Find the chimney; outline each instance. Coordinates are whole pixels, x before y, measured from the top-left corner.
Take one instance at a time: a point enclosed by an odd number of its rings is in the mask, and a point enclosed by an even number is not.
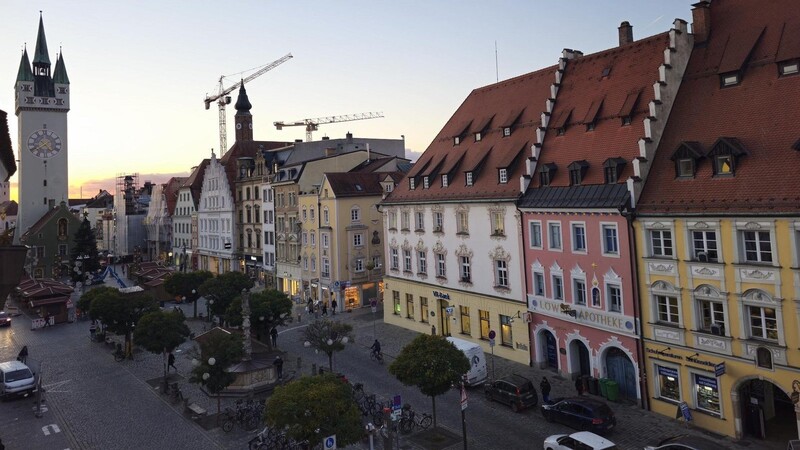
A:
[[[352,143],[353,139],[353,137],[352,133],[348,132],[347,134],[346,132],[346,142],[348,143]]]
[[[695,44],[705,42],[708,38],[711,30],[710,1],[704,0],[692,5],[692,14],[693,18],[692,29]]]
[[[619,46],[621,46],[632,43],[634,41],[633,34],[633,28],[628,21],[623,21],[618,29],[619,39]]]

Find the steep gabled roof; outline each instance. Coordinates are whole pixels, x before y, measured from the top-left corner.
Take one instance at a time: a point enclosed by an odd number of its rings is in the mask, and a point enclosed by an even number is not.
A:
[[[385,173],[358,173],[348,172],[346,173],[326,173],[325,175],[333,193],[337,198],[348,197],[376,196],[383,194],[383,189],[380,183],[388,175]]]
[[[491,85],[473,90],[437,135],[404,180],[394,190],[384,202],[393,203],[451,200],[466,200],[516,199],[519,195],[519,177],[525,173],[525,164],[519,163],[509,168],[508,183],[500,183],[497,174],[497,167],[509,159],[509,152],[515,155],[524,144],[536,141],[536,131],[541,122],[541,114],[550,95],[550,87],[554,80],[556,66],[552,66]],[[415,179],[415,189],[410,189],[409,180],[433,171],[437,167],[440,174],[454,169],[457,164],[459,170],[448,179],[448,187],[442,187],[441,176],[429,180],[429,188],[424,190],[420,180]],[[478,170],[473,177],[473,185],[467,187],[464,172]],[[513,126],[511,136],[503,137],[502,127]],[[481,140],[476,143],[474,134],[482,131]],[[460,144],[454,145],[455,136],[462,137]]]
[[[798,10],[794,0],[778,0],[767,2],[755,0],[715,1],[710,4],[711,32],[706,45],[694,48],[637,208],[642,213],[703,214],[746,214],[756,211],[769,211],[773,213],[796,213],[800,204],[800,185],[797,181],[800,170],[800,153],[792,146],[800,137],[800,108],[800,75],[779,76],[778,63],[786,59],[800,58],[800,47],[795,32],[785,32],[797,28],[797,19],[786,12]],[[676,178],[675,163],[670,159],[684,142],[693,141],[709,155],[717,143],[727,146],[736,159],[734,175],[715,176],[713,170],[714,157],[698,159],[694,177]],[[763,30],[740,71],[740,84],[721,88],[720,75],[735,65],[723,67],[724,55],[730,47],[729,39],[741,30]]]
[[[176,206],[178,197],[177,198],[178,191],[183,184],[187,179],[187,177],[172,177],[166,184],[163,192],[165,197],[167,208],[167,213],[170,217],[174,214],[175,206]]]
[[[237,178],[237,158],[248,157],[255,158],[257,151],[270,150],[285,147],[292,144],[285,142],[263,141],[236,141],[226,153],[220,158],[219,162],[224,166],[232,198],[236,198],[235,193],[235,182]]]
[[[185,179],[184,184],[180,187],[189,187],[195,209],[198,209],[202,189],[202,185],[206,168],[207,168],[210,162],[210,159],[206,158],[197,166],[193,170],[189,177]]]
[[[0,181],[5,182],[16,172],[17,168],[13,151],[11,138],[10,138],[7,114],[5,111],[0,110],[0,161],[8,175],[5,179],[0,180]]]
[[[581,185],[605,184],[603,164],[608,158],[617,157],[630,161],[639,155],[639,139],[645,136],[643,120],[649,113],[648,104],[655,96],[653,86],[659,79],[659,68],[664,61],[664,51],[669,46],[669,33],[663,33],[622,46],[568,60],[553,111],[554,120],[549,124],[539,158],[539,167],[553,163],[557,168],[548,186],[570,186],[570,179],[568,166],[575,161],[586,161],[588,165],[583,173]],[[633,173],[632,164],[626,164],[618,179],[621,184]],[[541,180],[537,176],[532,179],[531,188],[541,187]],[[630,125],[623,125],[622,117],[630,117]],[[563,129],[563,135],[559,135],[559,129]],[[591,124],[594,130],[587,131]]]

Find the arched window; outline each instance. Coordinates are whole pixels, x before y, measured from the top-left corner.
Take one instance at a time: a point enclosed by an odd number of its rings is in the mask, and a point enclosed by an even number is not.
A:
[[[68,224],[67,219],[63,218],[58,220],[58,238],[59,240],[63,240],[67,239],[68,235]]]
[[[762,368],[771,369],[773,368],[772,355],[771,351],[767,348],[763,347],[758,347],[756,354],[756,360],[758,367]]]

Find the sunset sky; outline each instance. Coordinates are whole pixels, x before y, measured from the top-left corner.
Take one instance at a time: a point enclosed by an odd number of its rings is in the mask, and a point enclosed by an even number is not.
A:
[[[37,1],[3,1],[4,26],[0,28],[0,109],[8,112],[14,151],[18,151],[13,89],[24,44],[32,58],[41,8],[52,63],[61,46],[71,84],[71,110],[68,117],[70,197],[91,197],[101,189],[113,190],[116,175],[139,172],[141,181],[162,182],[172,176],[184,176],[214,149],[220,155],[217,105],[206,111],[202,99],[218,90],[220,76],[225,74],[224,87],[290,52],[294,58],[247,84],[256,140],[292,141],[306,136],[303,127],[289,127],[277,132],[272,122],[380,111],[386,118],[322,125],[313,137],[341,138],[349,131],[358,137],[406,138],[407,156],[416,160],[472,89],[556,63],[564,47],[578,49],[587,54],[617,45],[617,28],[623,19],[632,23],[636,40],[668,30],[676,17],[691,23],[690,1],[637,0],[513,1],[255,1]],[[228,106],[228,145],[234,140],[233,116],[235,108]]]

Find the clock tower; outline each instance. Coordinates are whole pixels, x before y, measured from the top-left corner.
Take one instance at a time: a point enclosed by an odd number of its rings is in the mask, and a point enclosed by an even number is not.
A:
[[[63,201],[68,203],[68,139],[67,114],[70,108],[69,97],[69,82],[62,53],[58,53],[52,73],[41,12],[34,56],[31,64],[27,50],[23,51],[15,86],[15,113],[18,118],[19,183],[19,206],[15,240],[17,240],[48,211],[58,206]]]

